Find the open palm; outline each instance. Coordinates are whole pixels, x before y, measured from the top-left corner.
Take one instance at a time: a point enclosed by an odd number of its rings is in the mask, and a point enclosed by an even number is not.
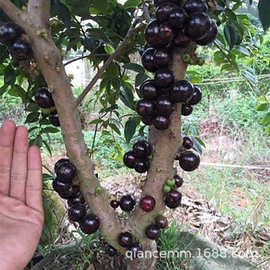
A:
[[[22,270],[30,260],[38,244],[41,234],[43,223],[42,193],[41,174],[41,161],[40,152],[38,148],[34,146],[29,148],[28,145],[28,133],[25,127],[18,127],[11,121],[5,121],[0,131],[0,270]]]

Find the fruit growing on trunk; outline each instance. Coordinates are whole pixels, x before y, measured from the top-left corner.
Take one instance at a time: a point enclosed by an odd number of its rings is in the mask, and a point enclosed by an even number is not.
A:
[[[200,158],[198,154],[192,151],[188,151],[181,153],[179,159],[179,164],[182,169],[186,171],[192,171],[198,168],[200,163]]]
[[[176,82],[170,93],[170,99],[175,103],[183,102],[184,103],[189,99],[190,99],[193,94],[194,90],[194,89],[193,85],[189,82],[185,80],[181,80]]]
[[[150,225],[146,228],[145,233],[148,238],[152,240],[155,240],[159,238],[161,233],[160,230],[160,229],[157,225],[153,224]]]
[[[191,114],[192,114],[193,110],[192,106],[191,106],[187,104],[184,104],[183,103],[181,112],[183,116],[187,116]]]
[[[121,198],[119,203],[120,207],[123,211],[129,212],[133,210],[135,205],[136,205],[136,201],[133,195],[126,195]]]
[[[100,223],[98,216],[95,215],[95,214],[89,213],[91,214],[87,214],[80,222],[80,229],[81,229],[83,233],[88,234],[92,234],[96,232],[99,229]]]
[[[0,42],[5,45],[11,45],[15,40],[19,38],[22,33],[22,31],[16,24],[12,23],[5,23],[0,26]]]
[[[38,106],[42,108],[49,108],[54,107],[54,102],[52,96],[53,95],[49,92],[48,88],[43,87],[38,89],[35,95],[35,100]]]
[[[119,234],[118,238],[118,242],[120,246],[127,248],[131,246],[133,241],[133,238],[131,233],[127,232],[123,232]]]
[[[180,206],[182,197],[181,193],[174,189],[171,190],[171,191],[166,194],[165,201],[165,205],[170,208],[173,209],[174,209]]]
[[[74,205],[69,209],[68,214],[69,220],[74,221],[72,222],[77,222],[81,220],[86,214],[86,209],[84,205],[78,203]]]
[[[18,60],[19,61],[27,60],[27,59],[31,58],[32,52],[32,50],[30,44],[26,41],[18,39],[12,44],[11,49],[11,53],[14,59]]]
[[[150,196],[146,196],[142,198],[140,202],[140,207],[143,211],[148,212],[152,211],[155,207],[155,205],[156,203],[154,198]]]
[[[199,88],[198,87],[194,87],[194,91],[190,100],[188,100],[187,105],[196,105],[200,102],[202,98],[202,94]]]
[[[188,150],[192,148],[193,146],[193,142],[190,137],[185,136],[184,138],[183,136],[183,144],[182,144],[184,148]]]

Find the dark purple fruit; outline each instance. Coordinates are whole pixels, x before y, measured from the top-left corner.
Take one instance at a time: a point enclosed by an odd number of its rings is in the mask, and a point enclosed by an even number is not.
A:
[[[159,227],[153,224],[150,225],[146,228],[145,233],[148,238],[152,240],[155,240],[159,238],[161,233]]]
[[[73,205],[78,203],[83,204],[85,203],[85,199],[84,199],[82,194],[79,192],[76,193],[76,194],[71,197],[68,201],[68,205],[71,207]]]
[[[81,220],[80,225],[80,229],[81,229],[83,233],[87,234],[91,234],[95,233],[98,229],[100,225],[100,221],[98,217],[94,214],[90,214],[92,213],[88,214]]]
[[[193,85],[189,82],[185,80],[181,80],[176,82],[170,93],[170,97],[172,102],[177,103],[184,103],[189,99],[190,99],[193,94],[194,90],[194,89]]]
[[[156,20],[150,22],[146,28],[145,31],[145,38],[148,44],[155,48],[164,47],[166,47],[172,40],[174,36],[173,30],[172,29],[167,23],[163,23],[159,24],[160,23]]]
[[[201,39],[196,41],[198,45],[204,46],[209,44],[213,42],[216,38],[218,31],[216,23],[213,21],[211,21],[211,24],[210,29],[205,36]]]
[[[54,107],[54,101],[53,101],[51,93],[48,90],[48,88],[43,87],[38,89],[35,95],[35,100],[38,106],[42,108],[49,108]]]
[[[154,80],[147,80],[142,84],[140,88],[140,92],[143,98],[147,100],[152,100],[156,99],[158,94],[157,89],[155,86]]]
[[[167,218],[161,215],[158,215],[155,219],[155,225],[160,229],[164,229],[168,226],[168,222]]]
[[[158,68],[155,66],[154,61],[154,56],[156,49],[152,48],[148,48],[143,54],[141,60],[142,64],[146,70],[150,72],[154,72],[157,71]]]
[[[119,203],[117,200],[113,200],[110,202],[110,206],[114,209],[118,208],[120,204]]]
[[[186,34],[185,34],[183,29],[180,29],[177,33],[175,37],[174,38],[173,42],[176,47],[185,48],[190,44],[191,40]]]
[[[147,26],[145,30],[145,38],[148,44],[151,46],[155,47],[160,44],[160,38],[159,33],[160,29],[159,22],[157,20],[153,20],[155,21],[150,22]]]
[[[130,152],[125,153],[123,160],[123,161],[126,167],[127,166],[129,168],[134,168],[136,159],[134,153],[132,151],[128,151]]]
[[[18,39],[12,44],[11,49],[11,53],[13,57],[14,58],[19,61],[21,61],[26,60],[30,58],[32,54],[32,50],[30,44],[26,41]]]
[[[53,181],[52,185],[54,190],[58,193],[60,197],[64,199],[68,199],[72,197],[74,194],[73,188],[72,188],[71,184],[67,183],[65,183],[61,181],[57,178]]]
[[[183,116],[187,116],[191,114],[192,114],[193,111],[193,107],[189,105],[185,104],[184,105],[183,103],[181,112]]]
[[[154,198],[150,196],[146,196],[142,198],[140,202],[140,207],[143,211],[148,212],[152,211],[155,208],[156,202]]]
[[[144,124],[147,125],[151,125],[153,120],[153,116],[143,116],[141,119]]]
[[[208,11],[208,7],[205,1],[199,0],[189,0],[185,2],[184,7],[184,8],[189,15],[196,13],[201,13],[206,12]]]
[[[62,180],[60,181],[71,183],[73,178],[75,177],[76,173],[76,169],[74,165],[70,162],[66,162],[57,167],[57,170],[55,172],[58,178]]]
[[[168,69],[161,69],[157,71],[155,75],[155,83],[157,88],[165,88],[170,86],[174,81],[174,76],[172,72]]]
[[[157,99],[156,106],[156,110],[157,114],[162,116],[169,117],[173,111],[173,105],[169,98],[165,96],[161,96]]]
[[[168,129],[168,128],[170,124],[170,120],[164,116],[156,116],[153,121],[153,125],[154,125],[156,129],[161,130],[163,130]]]
[[[133,240],[132,234],[128,232],[123,232],[121,233],[120,233],[118,237],[118,241],[119,245],[125,248],[127,248],[131,247]]]
[[[158,69],[162,68],[166,68],[168,67],[170,62],[171,62],[171,56],[167,49],[157,49],[154,55],[154,60],[153,58],[154,64]]]
[[[137,102],[136,109],[137,113],[142,116],[150,116],[154,114],[154,103],[148,100],[146,100],[142,99],[144,100],[140,100]]]
[[[179,1],[177,0],[154,0],[154,5],[156,6],[160,6],[161,5],[169,2],[170,3],[176,3]]]
[[[117,250],[113,247],[111,245],[107,245],[105,248],[105,253],[109,255],[111,257],[113,257],[117,255]]]
[[[71,161],[68,159],[63,158],[63,159],[58,160],[55,164],[54,169],[55,173],[57,171],[60,166],[64,163],[68,163]]]
[[[148,171],[150,167],[150,163],[148,159],[136,159],[135,165],[134,168],[136,172],[140,173],[144,173]]]
[[[202,39],[206,36],[208,31],[210,30],[211,22],[210,18],[209,17],[206,13],[197,13],[199,14],[194,14],[187,23],[186,28],[186,32],[189,37],[193,40],[198,40]]]
[[[60,127],[60,123],[59,118],[57,113],[51,113],[49,116],[49,120],[52,125],[56,127]]]
[[[178,175],[175,175],[174,178],[175,182],[175,186],[178,188],[180,188],[183,184],[184,183],[183,178]]]
[[[174,32],[171,26],[167,23],[161,23],[159,29],[159,34],[161,46],[168,46],[166,45],[170,44],[174,37]]]
[[[194,86],[194,91],[192,96],[190,100],[188,100],[187,105],[196,105],[201,101],[202,97],[202,93],[199,88],[195,87]]]
[[[187,150],[191,149],[193,146],[193,142],[191,138],[187,136],[186,136],[184,137],[183,138],[183,145],[182,143],[183,147],[184,148]]]
[[[145,140],[140,140],[135,143],[133,147],[133,153],[136,158],[147,158],[150,154],[151,156],[152,151],[152,147],[150,143]]]
[[[182,197],[181,193],[176,190],[172,189],[171,191],[166,194],[165,203],[166,206],[172,209],[174,209],[178,207],[179,205],[180,207]]]
[[[169,17],[169,16],[172,12],[173,10],[177,8],[177,7],[178,6],[173,3],[169,3],[169,2],[167,3],[162,5],[157,8],[156,13],[156,17],[159,22],[163,22],[168,21]]]
[[[22,33],[22,30],[16,25],[12,23],[6,23],[0,26],[0,42],[5,45],[11,45],[15,40],[19,38],[19,37]]]
[[[193,171],[199,167],[200,161],[200,156],[196,153],[191,151],[188,151],[181,153],[179,159],[179,164],[181,168],[185,171]]]
[[[140,244],[138,243],[133,243],[128,249],[132,254],[132,259],[134,259],[138,258],[138,253],[141,252],[142,252],[142,248]]]
[[[136,201],[133,195],[126,195],[121,198],[119,203],[120,207],[123,211],[129,212],[133,210],[136,203]]]
[[[68,212],[68,216],[70,221],[77,222],[81,220],[86,214],[86,209],[85,205],[77,203],[78,204],[75,204],[70,208]]]
[[[182,29],[184,26],[188,18],[188,16],[185,10],[181,8],[176,8],[178,9],[174,9],[170,14],[168,18],[168,21],[169,25],[173,27],[173,28]]]

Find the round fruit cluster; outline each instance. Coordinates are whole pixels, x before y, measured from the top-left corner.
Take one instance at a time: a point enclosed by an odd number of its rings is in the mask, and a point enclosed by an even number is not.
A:
[[[150,166],[150,163],[149,158],[151,155],[153,150],[151,144],[145,140],[141,140],[136,142],[133,146],[133,150],[126,153],[125,154],[123,160],[125,165],[129,168],[135,169],[138,173],[143,173],[149,170]]]
[[[155,0],[156,12],[156,20],[149,23],[145,30],[145,38],[147,42],[145,50],[142,54],[142,64],[147,71],[156,73],[154,79],[148,80],[143,83],[138,91],[139,95],[142,99],[137,102],[136,109],[137,113],[141,116],[142,121],[147,125],[153,124],[158,130],[164,130],[168,128],[170,124],[170,116],[174,109],[174,104],[178,103],[182,103],[182,115],[186,116],[191,114],[193,109],[192,106],[198,104],[201,99],[201,90],[184,80],[176,81],[172,72],[169,68],[172,61],[172,52],[175,47],[185,48],[193,41],[200,45],[206,45],[212,42],[215,38],[217,34],[217,25],[207,16],[208,6],[203,0],[189,0],[185,2],[184,6],[177,4],[178,0]]]
[[[115,200],[112,200],[110,203],[111,207],[114,209],[118,208],[120,205],[121,210],[125,211],[126,212],[131,212],[134,208],[136,204],[136,200],[134,196],[132,194],[129,194],[122,196],[120,200],[119,201]]]
[[[11,54],[13,58],[19,61],[27,60],[31,58],[32,56],[32,49],[30,43],[23,39],[22,38],[23,30],[15,24],[13,23],[5,23],[0,26],[0,43],[1,43],[9,47],[10,51]]]
[[[35,96],[35,100],[38,106],[44,110],[49,110],[49,120],[51,124],[57,127],[61,126],[60,125],[60,123],[58,115],[56,110],[55,109],[55,105],[53,100],[52,95],[49,91],[49,89],[45,87],[40,87],[36,92]]]
[[[73,222],[79,222],[80,227],[83,233],[87,234],[91,234],[96,232],[100,225],[100,220],[95,214],[91,213],[87,213],[87,209],[85,203],[85,201],[82,194],[81,194],[79,186],[72,183],[76,175],[76,169],[74,165],[67,159],[61,159],[56,162],[54,169],[57,177],[53,182],[53,189],[58,193],[61,198],[68,200],[68,204],[70,208],[69,207],[68,214],[69,220]]]

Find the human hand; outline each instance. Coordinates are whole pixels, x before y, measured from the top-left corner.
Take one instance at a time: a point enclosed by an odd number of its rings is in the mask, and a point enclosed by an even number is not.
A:
[[[28,147],[28,133],[26,128],[21,126],[17,128],[13,121],[5,121],[0,130],[0,270],[22,270],[32,258],[40,238],[42,230],[44,217],[42,203],[42,176],[40,150],[37,146]]]

